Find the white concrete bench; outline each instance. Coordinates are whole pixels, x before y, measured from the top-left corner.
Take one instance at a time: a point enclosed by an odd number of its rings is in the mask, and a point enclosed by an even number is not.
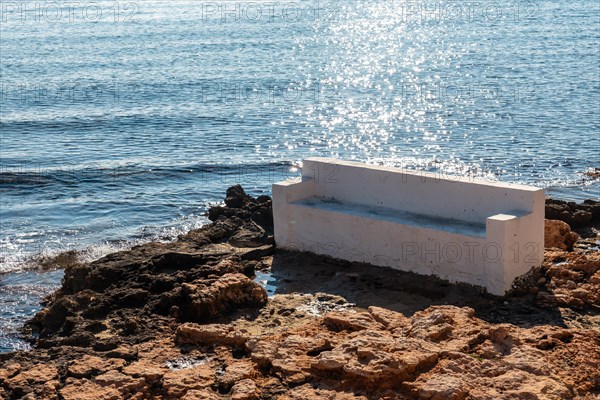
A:
[[[302,178],[273,184],[273,204],[275,240],[278,247],[312,252],[346,260],[362,262],[430,275],[435,275],[453,282],[464,282],[485,287],[491,294],[502,295],[509,289],[515,278],[540,265],[543,257],[544,211],[544,193],[542,189],[523,185],[494,182],[464,177],[442,177],[436,174],[322,158],[311,158],[303,161]]]

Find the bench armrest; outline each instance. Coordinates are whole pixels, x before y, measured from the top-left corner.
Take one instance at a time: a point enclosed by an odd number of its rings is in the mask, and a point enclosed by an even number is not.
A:
[[[543,214],[537,213],[517,213],[499,214],[486,218],[486,248],[484,252],[485,270],[489,282],[497,286],[497,292],[502,293],[509,290],[514,279],[526,272],[532,267],[541,265],[543,257],[544,247]],[[500,264],[504,267],[499,268]]]
[[[272,190],[274,225],[275,239],[276,243],[285,244],[290,242],[290,229],[289,224],[296,222],[291,220],[289,213],[289,204],[302,199],[314,196],[316,192],[316,185],[314,181],[306,178],[296,178],[272,184]]]
[[[272,192],[274,200],[280,200],[289,203],[309,197],[314,196],[316,187],[315,182],[311,179],[297,177],[280,182],[272,184]]]

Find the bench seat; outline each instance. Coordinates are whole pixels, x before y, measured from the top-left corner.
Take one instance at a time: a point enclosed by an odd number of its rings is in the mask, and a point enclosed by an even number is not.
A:
[[[424,228],[449,232],[477,238],[484,238],[486,234],[486,225],[484,220],[480,223],[427,215],[422,213],[417,213],[408,211],[376,206],[366,205],[359,203],[316,196],[313,196],[289,203],[298,206],[318,209],[333,213],[337,213],[351,215],[367,219],[384,221]]]

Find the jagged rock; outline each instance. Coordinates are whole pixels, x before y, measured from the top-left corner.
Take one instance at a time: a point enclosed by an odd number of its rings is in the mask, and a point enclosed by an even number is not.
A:
[[[225,203],[227,207],[234,208],[241,208],[248,204],[248,203],[253,202],[252,198],[246,194],[241,185],[236,185],[227,189],[226,194]]]
[[[14,373],[14,371],[20,371],[11,377],[4,380],[3,385],[14,393],[16,393],[19,397],[31,392],[39,385],[42,385],[49,381],[53,380],[58,377],[58,372],[57,368],[51,365],[41,364],[36,364],[27,369],[14,369],[6,375]]]
[[[280,400],[368,400],[368,398],[361,395],[357,395],[343,391],[338,391],[318,388],[314,388],[308,385],[305,385],[294,388],[277,399]]]
[[[227,345],[231,346],[242,347],[248,339],[250,335],[246,332],[235,330],[231,325],[213,324],[209,324],[201,325],[193,323],[187,323],[177,327],[176,337],[176,341],[181,344],[210,345]]]
[[[574,308],[582,308],[586,306],[600,307],[600,280],[596,275],[600,276],[600,252],[583,253],[559,251],[546,251],[543,266],[546,275],[545,279],[550,282],[545,285],[545,289],[538,292],[536,298],[540,305],[548,307],[560,306]]]
[[[461,400],[466,399],[468,390],[462,380],[455,376],[435,375],[430,378],[421,382],[421,381],[413,385],[413,392],[417,395],[419,399],[444,400]]]
[[[16,363],[7,364],[5,368],[0,368],[0,383],[3,382],[21,372],[22,368],[20,364]]]
[[[241,307],[261,307],[267,302],[267,293],[260,285],[254,282],[242,274],[226,274],[212,282],[208,283],[204,280],[196,281],[192,283],[184,283],[182,286],[182,294],[185,306],[185,319],[200,321],[217,317],[222,314],[229,312]]]
[[[188,391],[207,388],[214,384],[214,371],[208,366],[204,365],[196,366],[196,367],[173,371],[168,372],[163,376],[162,385],[168,395],[177,398],[179,398],[186,394]]]
[[[270,358],[270,363],[275,370],[279,371],[285,376],[286,382],[296,384],[304,381],[309,377],[312,359],[309,355],[313,352],[331,348],[329,343],[326,338],[314,337],[307,337],[299,335],[291,335],[284,338],[276,347],[276,349]]]
[[[112,387],[116,388],[127,398],[128,398],[134,395],[140,395],[145,393],[148,387],[146,381],[142,378],[135,378],[119,372],[114,369],[103,374],[96,376],[93,381],[103,387]]]
[[[135,378],[144,378],[148,384],[152,385],[158,382],[162,377],[168,370],[165,366],[157,366],[155,362],[152,362],[148,360],[141,360],[134,362],[122,369],[124,373]]]
[[[453,358],[440,361],[432,370],[420,377],[413,383],[406,384],[422,399],[438,399],[454,398],[458,399],[473,398],[492,398],[496,399],[527,398],[562,399],[571,397],[571,393],[567,387],[554,379],[533,374],[493,360],[482,360],[466,355],[458,355]],[[448,394],[450,388],[455,389]]]
[[[61,398],[65,400],[125,400],[126,398],[119,390],[119,389],[113,386],[104,386],[86,379],[76,380],[72,378],[68,378],[60,391]]]
[[[108,358],[108,359],[90,355],[87,355],[82,358],[74,362],[68,366],[67,371],[68,375],[77,378],[90,378],[91,376],[106,372],[110,370],[122,368],[126,363],[124,360],[117,358]]]
[[[259,391],[254,381],[250,379],[244,379],[234,384],[232,389],[231,398],[233,400],[257,400],[259,396]]]
[[[260,196],[256,199],[246,194],[241,186],[237,185],[227,190],[225,202],[225,206],[217,206],[209,209],[208,218],[212,221],[217,221],[226,218],[238,218],[245,221],[251,220],[263,228],[268,234],[272,234],[273,230],[272,204],[271,199],[267,196]]]
[[[405,328],[410,325],[410,319],[404,316],[403,314],[379,307],[371,306],[367,309],[373,318],[375,320],[381,324],[387,329],[392,330]]]
[[[340,378],[352,381],[354,385],[366,388],[375,386],[381,388],[394,385],[401,381],[409,379],[417,369],[421,369],[434,364],[438,357],[438,349],[427,342],[417,339],[409,338],[399,341],[389,333],[383,331],[363,330],[350,335],[348,340],[328,351],[321,352],[312,363],[312,368],[338,374]]]
[[[545,220],[544,247],[549,248],[558,248],[564,250],[573,251],[573,246],[579,238],[579,235],[571,230],[570,226],[565,222],[557,220]]]
[[[450,313],[443,309],[440,309],[426,315],[419,313],[415,314],[415,316],[411,321],[411,326],[408,331],[411,335],[436,342],[449,338],[452,332],[454,319],[454,313]]]
[[[251,362],[244,360],[235,361],[227,366],[223,374],[219,376],[217,380],[219,384],[223,389],[228,391],[235,383],[244,380],[254,377],[258,374],[255,369],[255,365]]]
[[[381,327],[379,323],[369,314],[365,313],[330,312],[324,316],[324,324],[328,326],[329,328],[337,331],[342,330],[356,331]]]
[[[259,247],[263,245],[268,243],[268,236],[264,229],[252,221],[248,221],[242,225],[238,231],[234,236],[229,239],[229,243],[233,246],[238,247]]]
[[[202,390],[192,390],[187,392],[180,400],[221,400],[221,397],[214,392],[208,389],[204,389]]]

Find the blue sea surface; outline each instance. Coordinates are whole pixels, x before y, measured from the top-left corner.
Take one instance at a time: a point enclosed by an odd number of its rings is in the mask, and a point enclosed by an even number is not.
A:
[[[271,183],[297,175],[301,160],[310,156],[327,156],[450,174],[465,174],[544,187],[551,196],[568,199],[600,198],[600,183],[585,174],[600,164],[600,3],[587,0],[481,2],[368,0],[257,2],[149,1],[125,2],[1,2],[0,35],[0,352],[25,346],[15,338],[19,324],[39,309],[39,299],[59,286],[61,272],[27,272],[38,258],[74,249],[90,260],[112,251],[150,240],[169,240],[208,221],[204,214],[210,204],[221,201],[227,187],[240,182],[252,195],[269,194]]]

